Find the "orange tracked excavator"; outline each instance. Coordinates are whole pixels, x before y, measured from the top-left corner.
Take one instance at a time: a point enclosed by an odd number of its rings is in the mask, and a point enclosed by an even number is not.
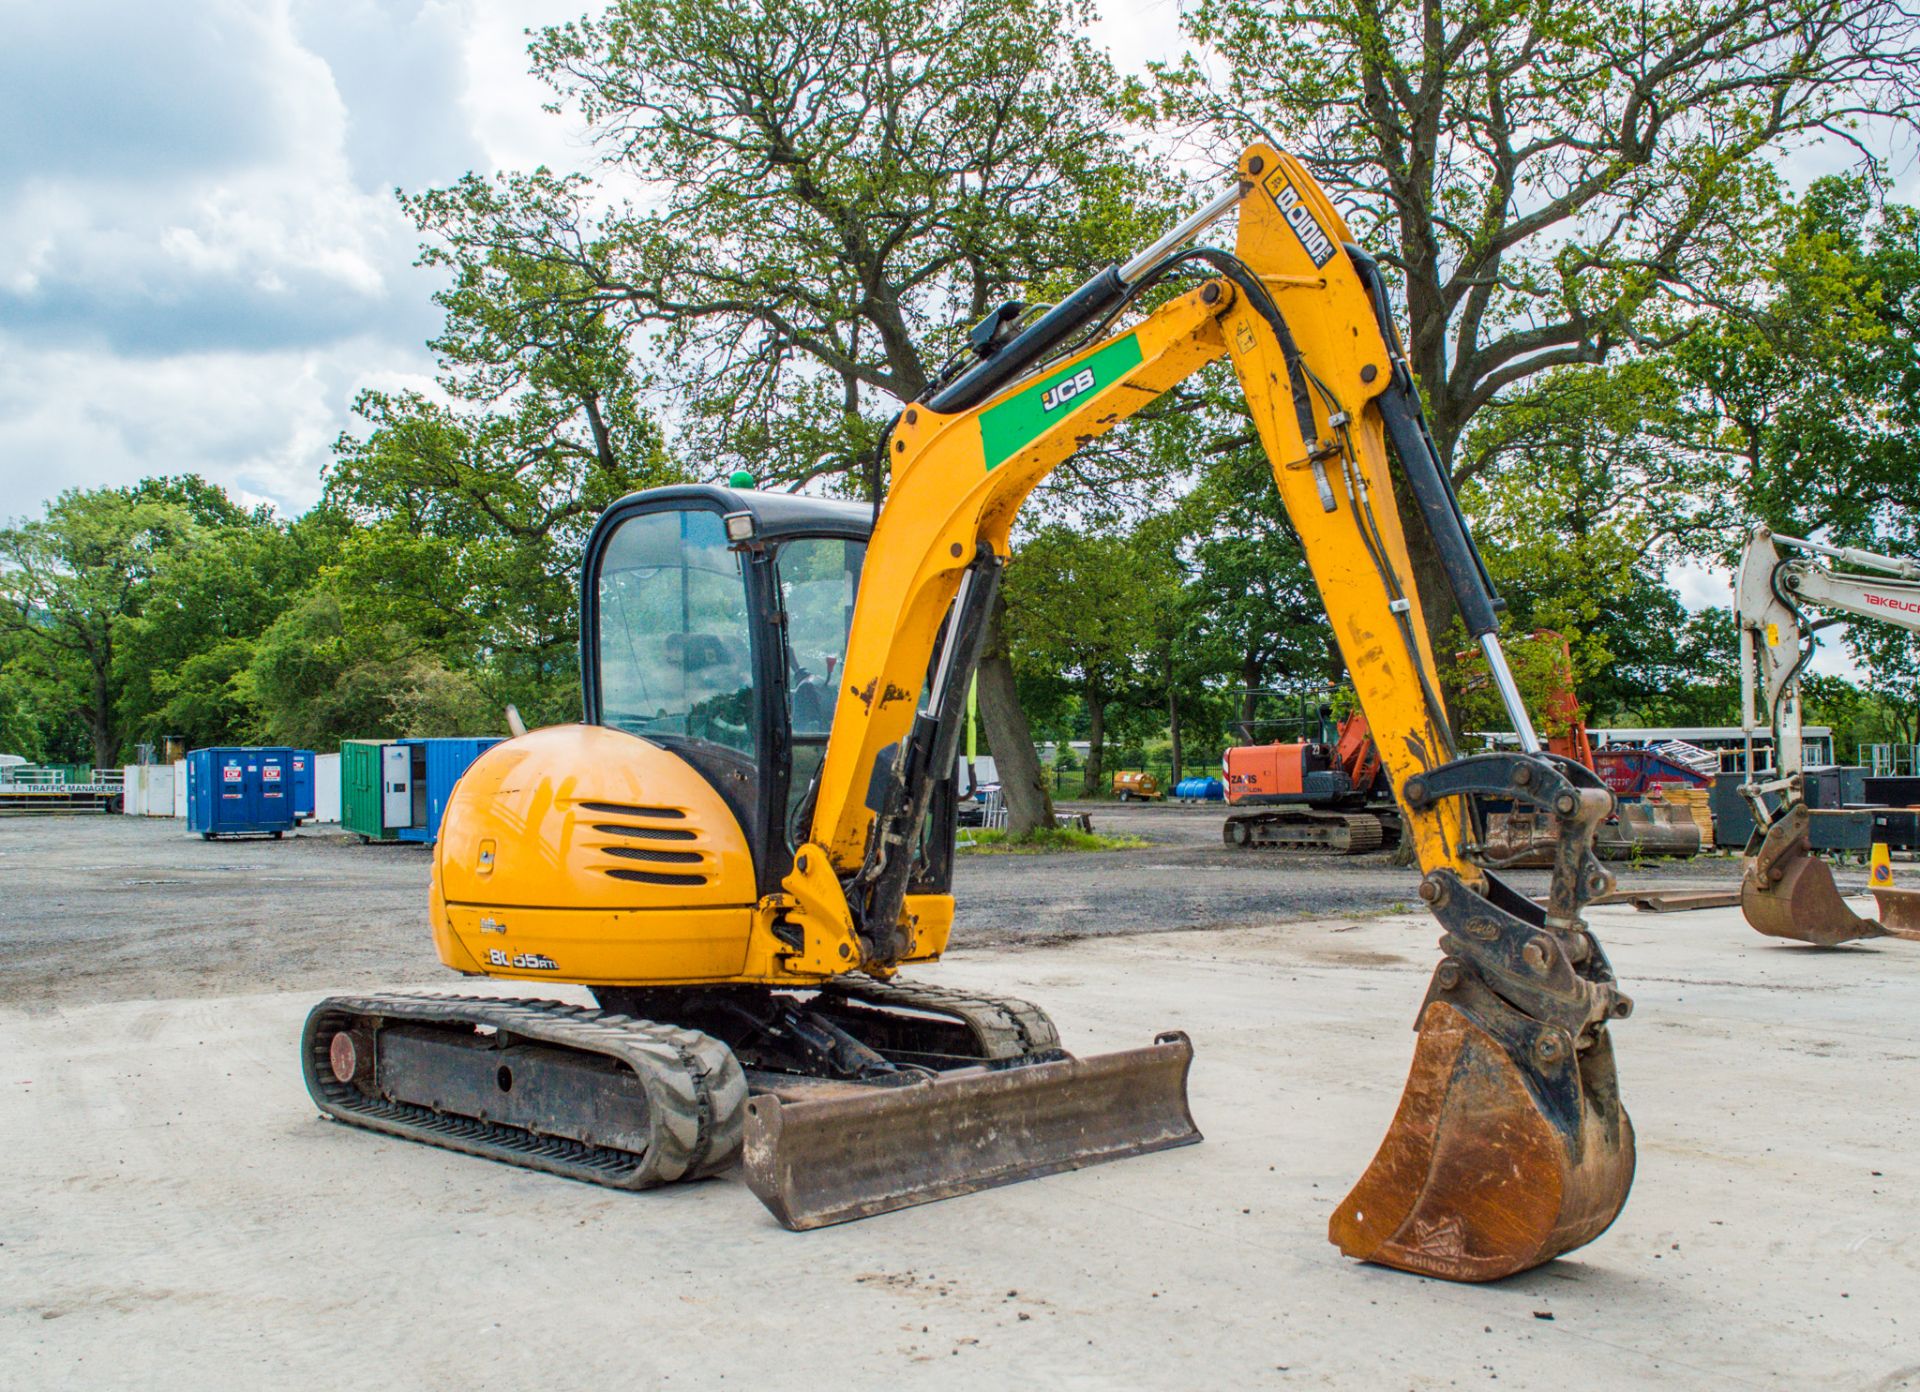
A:
[[[1299,163],[1262,144],[1244,152],[1232,185],[1166,237],[1039,313],[1008,304],[974,329],[971,350],[902,413],[884,442],[892,486],[877,509],[717,488],[662,489],[617,503],[590,538],[581,600],[586,723],[531,732],[483,753],[453,791],[435,856],[431,911],[438,954],[454,970],[529,985],[584,983],[599,1009],[481,996],[354,996],[323,1001],[310,1015],[303,1050],[308,1086],[323,1112],[348,1124],[631,1189],[713,1173],[742,1159],[749,1184],[785,1224],[805,1228],[1199,1139],[1186,1105],[1187,1040],[1175,1034],[1128,1053],[1074,1059],[1035,1005],[919,984],[911,972],[940,958],[951,930],[952,773],[968,687],[1021,504],[1060,462],[1209,363],[1230,360],[1313,573],[1424,872],[1419,894],[1440,920],[1442,957],[1421,1007],[1409,1083],[1377,1156],[1332,1217],[1330,1236],[1348,1255],[1450,1280],[1488,1280],[1526,1269],[1593,1239],[1624,1204],[1634,1169],[1633,1133],[1617,1094],[1609,1025],[1630,1010],[1581,907],[1611,883],[1591,848],[1613,799],[1592,773],[1541,748],[1500,649],[1495,597],[1425,425],[1379,270]],[[1517,752],[1460,757],[1454,747],[1396,502],[1396,462],[1521,740]],[[1551,890],[1542,907],[1468,856],[1467,800],[1495,793],[1559,817]],[[1190,245],[1208,225],[1237,213],[1235,250]],[[1198,281],[1142,313],[1144,293]]]
[[[1235,808],[1222,825],[1223,841],[1232,846],[1362,854],[1398,844],[1401,823],[1390,783],[1363,713],[1353,712],[1332,729],[1329,708],[1321,707],[1322,739],[1233,746],[1223,755],[1227,802]]]

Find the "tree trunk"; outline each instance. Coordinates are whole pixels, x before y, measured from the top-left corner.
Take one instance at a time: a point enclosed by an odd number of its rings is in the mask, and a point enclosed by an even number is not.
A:
[[[983,657],[978,669],[978,707],[980,720],[995,764],[1008,815],[1008,837],[1019,838],[1053,825],[1053,806],[1044,771],[1036,754],[1027,719],[1020,705],[1004,636],[1004,600],[997,597],[990,611]]]
[[[1181,728],[1176,695],[1170,683],[1168,693],[1170,769],[1168,794],[1172,794],[1172,786],[1181,782],[1182,770],[1182,747]]]
[[[1088,691],[1084,698],[1090,720],[1088,757],[1083,774],[1082,796],[1089,798],[1100,796],[1103,767],[1104,716],[1105,699]]]
[[[96,664],[93,676],[93,697],[90,709],[85,712],[91,737],[95,769],[113,767],[118,755],[118,742],[111,722],[112,698],[107,670],[104,665]]]
[[[1261,666],[1257,654],[1250,651],[1244,659],[1242,671],[1243,692],[1241,706],[1239,735],[1242,742],[1256,743],[1252,725],[1257,709],[1257,691],[1261,674]]]

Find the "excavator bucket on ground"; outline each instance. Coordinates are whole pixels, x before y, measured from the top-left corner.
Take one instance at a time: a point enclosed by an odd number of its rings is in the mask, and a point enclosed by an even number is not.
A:
[[[1524,1271],[1591,1241],[1609,1226],[1626,1201],[1635,1169],[1634,1131],[1621,1103],[1607,1025],[1631,1013],[1603,951],[1581,918],[1582,906],[1611,889],[1611,878],[1592,854],[1593,829],[1612,811],[1613,798],[1592,772],[1572,762],[1493,754],[1463,758],[1406,781],[1401,794],[1416,816],[1447,795],[1503,795],[1557,813],[1553,879],[1545,905],[1531,900],[1491,874],[1436,868],[1422,880],[1421,895],[1440,921],[1442,958],[1422,1007],[1412,1065],[1399,1107],[1370,1166],[1332,1215],[1328,1236],[1347,1256],[1454,1281],[1490,1281]]]
[[[1700,854],[1703,842],[1702,830],[1687,808],[1646,801],[1619,803],[1616,823],[1602,825],[1596,840],[1596,850],[1602,859],[1628,858],[1634,855],[1687,858]],[[1612,854],[1617,829],[1621,855]]]
[[[1184,1033],[1163,1033],[1151,1047],[1095,1057],[968,1069],[892,1088],[816,1085],[755,1095],[748,1103],[743,1161],[749,1186],[785,1227],[801,1231],[1047,1175],[1197,1142],[1202,1139],[1187,1105],[1186,1082],[1193,1051]]]
[[[1490,1281],[1528,1269],[1593,1240],[1610,1224],[1626,1200],[1636,1166],[1633,1129],[1619,1101],[1610,1044],[1604,1035],[1582,1056],[1542,1065],[1542,1044],[1561,1032],[1527,1033],[1533,1022],[1506,1011],[1517,1031],[1504,1039],[1480,1027],[1447,1000],[1434,1000],[1425,1008],[1410,1074],[1398,1111],[1371,1165],[1333,1215],[1329,1236],[1345,1255],[1451,1281]]]
[[[1684,809],[1642,802],[1620,804],[1616,818],[1602,824],[1596,831],[1595,853],[1601,860],[1627,860],[1639,856],[1689,858],[1701,853],[1703,839],[1699,826]],[[1488,863],[1504,867],[1535,868],[1551,866],[1558,837],[1558,820],[1552,814],[1523,809],[1486,814],[1483,847]]]
[[[1741,907],[1748,924],[1762,934],[1826,947],[1851,941],[1890,935],[1887,925],[1856,914],[1845,902],[1826,863],[1812,852],[1810,844],[1811,811],[1804,805],[1797,805],[1772,823],[1757,853],[1749,859],[1741,884]]]

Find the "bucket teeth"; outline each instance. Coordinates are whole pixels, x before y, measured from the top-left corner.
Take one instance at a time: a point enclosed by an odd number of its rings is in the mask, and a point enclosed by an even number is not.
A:
[[[1200,1141],[1187,1101],[1187,1076],[1193,1052],[1185,1035],[1171,1032],[1149,1047],[1094,1057],[965,1069],[902,1087],[862,1089],[798,1100],[763,1094],[748,1102],[744,1162],[748,1185],[786,1228],[804,1230]]]

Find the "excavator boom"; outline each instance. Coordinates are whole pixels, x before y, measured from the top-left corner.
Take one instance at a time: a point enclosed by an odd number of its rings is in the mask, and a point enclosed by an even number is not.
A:
[[[848,643],[831,734],[813,797],[812,834],[786,884],[810,954],[883,975],[916,950],[917,928],[900,903],[931,779],[952,767],[963,693],[1021,504],[1055,466],[1213,360],[1230,359],[1318,587],[1425,876],[1420,893],[1442,920],[1444,956],[1423,1006],[1409,1086],[1377,1158],[1332,1219],[1331,1238],[1349,1255],[1450,1279],[1486,1280],[1527,1268],[1592,1239],[1623,1204],[1633,1169],[1632,1131],[1617,1097],[1607,1023],[1630,1009],[1579,909],[1612,883],[1592,855],[1593,832],[1613,801],[1594,774],[1543,752],[1498,643],[1498,603],[1430,437],[1391,320],[1385,283],[1312,177],[1292,158],[1258,145],[1243,154],[1236,185],[1146,253],[1098,275],[1031,323],[1011,305],[975,330],[977,361],[904,410],[885,446],[893,480],[876,526]],[[1395,494],[1395,462],[1523,746],[1517,754],[1459,758],[1454,748]],[[1498,794],[1559,818],[1552,891],[1544,909],[1487,874],[1469,859],[1468,799]],[[748,1121],[748,1148],[773,1173],[806,1175],[778,1160],[783,1144],[815,1147],[846,1120],[801,1103],[760,1106]],[[1100,333],[1152,286],[1198,272],[1207,278],[1120,332]],[[1236,251],[1186,246],[1210,221],[1238,210]],[[822,1207],[870,1211],[829,1173],[815,1175]],[[1034,1173],[1059,1168],[1057,1136],[1033,1139]]]

